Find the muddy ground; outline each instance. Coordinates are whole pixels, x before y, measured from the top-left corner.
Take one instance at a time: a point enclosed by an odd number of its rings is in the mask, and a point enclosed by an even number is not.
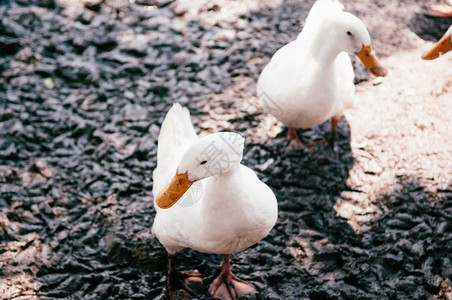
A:
[[[188,106],[200,134],[229,129],[244,134],[247,140],[244,160],[275,192],[279,201],[279,220],[269,236],[256,245],[232,257],[233,268],[238,276],[255,284],[260,292],[248,299],[452,299],[452,71],[452,53],[430,62],[419,59],[423,52],[446,31],[452,20],[426,17],[420,12],[435,1],[344,1],[346,8],[361,18],[369,29],[375,51],[390,72],[381,84],[375,81],[360,64],[356,64],[358,102],[346,112],[339,125],[339,137],[334,151],[322,145],[316,148],[292,151],[283,137],[284,127],[270,116],[255,96],[255,84],[260,71],[277,49],[297,36],[313,1],[135,0],[58,0],[2,0],[0,9],[0,299],[166,299],[165,281],[166,257],[164,249],[151,233],[154,211],[152,203],[152,172],[156,163],[156,142],[163,116],[174,101]],[[208,299],[207,287],[217,274],[216,267],[221,257],[183,250],[179,262],[180,268],[201,271],[206,285],[197,298]],[[327,123],[301,133],[307,141],[326,137],[331,126]]]

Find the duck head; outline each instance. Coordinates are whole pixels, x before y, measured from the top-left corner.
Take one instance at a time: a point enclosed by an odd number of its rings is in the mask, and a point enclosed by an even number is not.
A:
[[[159,207],[165,209],[169,208],[177,202],[191,186],[195,182],[206,178],[212,176],[228,172],[241,161],[244,147],[244,138],[239,134],[228,132],[221,132],[208,135],[191,144],[185,151],[174,176],[169,183],[156,197],[156,202]]]
[[[422,56],[422,59],[427,60],[432,60],[438,58],[439,56],[444,54],[452,50],[452,26],[450,26],[450,27],[443,37],[434,45],[432,49],[431,49]]]
[[[373,52],[369,33],[361,20],[352,14],[346,12],[342,12],[330,17],[326,17],[327,22],[331,22],[333,30],[329,32],[336,38],[335,43],[339,46],[341,51],[345,51],[356,54],[369,72],[375,76],[383,77],[387,75],[387,70],[381,65]]]

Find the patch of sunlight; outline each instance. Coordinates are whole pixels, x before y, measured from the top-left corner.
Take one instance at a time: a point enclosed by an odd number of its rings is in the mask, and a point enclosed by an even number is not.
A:
[[[1,299],[39,299],[38,292],[43,284],[36,280],[36,275],[41,265],[50,265],[49,257],[51,249],[48,245],[42,243],[37,233],[31,233],[20,237],[20,240],[16,241],[5,242],[1,244],[0,261],[1,276],[0,277],[0,291]],[[0,215],[0,224],[14,230],[10,223],[5,215]]]
[[[344,198],[348,198],[346,194],[354,192],[344,191],[341,198],[337,200],[334,206],[337,215],[347,220],[348,224],[352,227],[356,234],[359,234],[368,229],[368,224],[379,215],[381,214],[381,210],[370,202],[367,197],[366,194],[362,194],[358,201],[345,200]]]
[[[22,273],[11,276],[0,277],[0,294],[3,298],[1,299],[39,299],[38,291],[42,284],[34,280],[34,279],[31,275],[26,273]]]
[[[220,5],[214,3],[217,1],[205,0],[177,0],[175,7],[175,13],[184,14],[185,19],[195,19],[202,20],[205,25],[213,25],[222,22],[240,22],[240,16],[244,15],[252,11],[257,11],[261,6],[274,7],[280,6],[283,2],[282,0],[261,0],[239,1],[222,1]],[[209,8],[206,10],[202,8]]]

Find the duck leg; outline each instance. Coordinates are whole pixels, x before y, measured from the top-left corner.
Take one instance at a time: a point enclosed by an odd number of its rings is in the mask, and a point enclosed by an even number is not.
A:
[[[331,122],[331,127],[332,127],[330,135],[328,139],[324,139],[307,143],[307,146],[310,147],[326,142],[328,142],[330,147],[334,149],[335,138],[336,136],[337,127],[340,121],[341,116],[337,117],[332,117]],[[302,149],[306,146],[301,140],[296,129],[294,128],[288,128],[287,138],[290,142],[290,145],[297,149]]]
[[[341,117],[333,117],[331,120],[331,124],[332,130],[331,128],[331,133],[328,139],[329,145],[330,147],[334,149],[335,138],[336,136],[337,127],[339,123]]]
[[[238,297],[257,292],[257,291],[253,285],[237,278],[231,271],[230,259],[230,255],[223,255],[223,262],[221,266],[221,272],[218,277],[214,280],[210,286],[209,291],[212,296],[219,299],[226,300],[232,300]]]
[[[202,285],[202,279],[200,274],[196,272],[182,271],[177,271],[175,267],[175,262],[176,254],[168,254],[168,274],[167,279],[168,295],[170,300],[188,299],[190,295],[191,296],[195,296],[196,294],[193,289],[198,286]]]
[[[287,136],[286,137],[289,141],[291,146],[292,146],[296,149],[302,149],[305,147],[298,134],[296,128],[288,128]]]

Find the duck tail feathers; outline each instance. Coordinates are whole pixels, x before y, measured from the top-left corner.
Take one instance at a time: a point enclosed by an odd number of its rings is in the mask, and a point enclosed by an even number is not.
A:
[[[164,154],[169,149],[162,149],[171,145],[178,147],[186,144],[190,140],[194,140],[198,137],[192,124],[189,110],[185,107],[183,107],[178,103],[174,103],[168,112],[162,124],[160,133],[158,141],[158,154]]]
[[[175,103],[167,113],[162,124],[158,140],[157,159],[157,166],[153,173],[154,183],[154,192],[160,191],[168,182],[172,176],[173,176],[182,155],[188,145],[197,139],[197,135],[191,121],[189,110],[185,107],[182,107],[179,103]]]
[[[320,0],[316,1],[311,9],[308,17],[312,15],[317,16],[326,15],[327,13],[344,11],[345,8],[343,4],[337,0]]]

